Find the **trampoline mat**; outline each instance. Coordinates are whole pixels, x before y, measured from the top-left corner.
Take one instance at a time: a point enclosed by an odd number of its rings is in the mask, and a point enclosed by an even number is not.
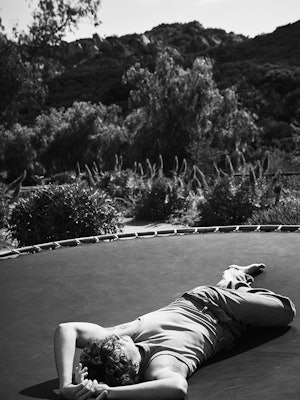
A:
[[[67,321],[87,321],[109,326],[126,322],[169,303],[187,290],[199,285],[213,285],[219,280],[222,270],[230,264],[248,264],[254,262],[263,262],[269,267],[257,277],[254,286],[265,287],[289,296],[299,309],[300,259],[299,233],[275,233],[229,233],[201,234],[115,241],[42,252],[0,261],[1,275],[0,291],[1,307],[1,329],[0,398],[9,400],[30,398],[47,399],[60,399],[53,352],[53,335],[58,324]],[[299,318],[289,328],[250,330],[230,352],[219,355],[203,366],[189,380],[188,399],[223,400],[252,400],[258,398],[277,400],[299,399],[300,390],[299,369],[300,361]]]

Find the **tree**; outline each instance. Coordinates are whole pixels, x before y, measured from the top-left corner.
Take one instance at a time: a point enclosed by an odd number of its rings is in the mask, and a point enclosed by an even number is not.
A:
[[[136,153],[142,158],[157,159],[158,155],[162,154],[166,167],[172,165],[175,154],[182,160],[186,155],[187,146],[199,135],[204,137],[208,128],[206,115],[208,111],[218,100],[219,94],[212,79],[212,69],[209,61],[202,59],[196,60],[192,68],[185,70],[174,62],[173,58],[166,53],[161,53],[156,62],[155,71],[151,72],[137,64],[126,73],[125,81],[137,88],[131,92],[130,103],[133,111],[128,120],[129,125],[135,132]]]
[[[32,145],[33,129],[16,124],[9,130],[2,129],[0,132],[2,137],[1,137],[3,156],[1,166],[7,173],[9,180],[16,179],[23,171],[27,171],[32,175],[34,168],[34,163],[36,159],[36,154]]]
[[[27,43],[36,50],[43,50],[51,46],[56,46],[60,44],[67,31],[74,31],[83,19],[91,19],[96,27],[99,23],[98,12],[101,4],[101,0],[39,0],[37,7],[33,13],[33,20],[32,24],[29,28],[29,34],[23,33],[20,36],[21,42]]]
[[[134,132],[135,152],[141,159],[149,158],[153,161],[161,154],[167,169],[171,168],[175,155],[181,160],[187,158],[193,163],[197,164],[204,170],[218,158],[218,154],[231,154],[238,151],[244,151],[247,144],[252,142],[258,130],[252,117],[247,111],[239,108],[238,102],[233,88],[220,93],[213,78],[213,65],[209,59],[201,58],[196,59],[191,68],[184,69],[175,63],[172,57],[165,52],[159,55],[153,73],[137,64],[128,70],[124,81],[134,86],[130,96],[131,113],[127,119],[128,127]]]
[[[4,31],[4,27],[2,23],[2,19],[0,16],[0,31]]]
[[[46,100],[48,81],[63,70],[62,65],[52,58],[54,48],[60,45],[66,32],[75,30],[83,19],[92,19],[95,25],[99,24],[98,11],[102,0],[39,0],[37,8],[33,13],[33,21],[27,32],[18,32],[17,28],[13,28],[16,41],[5,41],[0,50],[0,87],[1,93],[0,110],[1,116],[0,123],[11,125],[16,122],[25,123],[31,123],[41,110]],[[3,29],[0,19],[0,31]]]
[[[43,69],[41,64],[34,62],[30,62],[24,55],[21,48],[15,43],[6,41],[0,53],[0,90],[1,94],[0,101],[0,124],[4,124],[10,126],[17,122],[25,124],[33,120],[36,115],[40,112],[45,100],[47,92],[47,87],[43,81]]]
[[[38,155],[38,160],[49,173],[56,173],[75,169],[78,162],[81,165],[96,163],[103,168],[112,168],[115,154],[121,154],[123,150],[129,146],[129,140],[126,129],[123,124],[123,120],[120,114],[120,109],[116,106],[105,106],[101,104],[95,105],[83,102],[75,102],[73,106],[65,110],[58,110],[52,109],[49,113],[40,115],[36,120],[34,127],[35,135],[33,139],[34,146]]]

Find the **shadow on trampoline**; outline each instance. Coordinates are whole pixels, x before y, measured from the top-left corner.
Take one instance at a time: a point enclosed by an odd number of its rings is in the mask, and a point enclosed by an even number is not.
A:
[[[59,382],[57,378],[55,379],[49,380],[30,387],[24,389],[20,391],[20,394],[28,397],[35,398],[51,400],[55,400],[62,399],[62,398],[59,393],[58,386],[59,388]]]
[[[206,362],[203,367],[219,362],[251,350],[262,345],[272,341],[286,334],[292,328],[289,326],[283,326],[285,327],[261,328],[248,328],[241,338],[237,341],[233,347],[228,350],[222,352],[218,354]]]

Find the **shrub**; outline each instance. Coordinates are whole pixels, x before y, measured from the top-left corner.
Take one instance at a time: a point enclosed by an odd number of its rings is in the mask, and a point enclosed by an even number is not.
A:
[[[163,176],[159,176],[149,180],[142,191],[139,199],[136,203],[135,214],[135,218],[143,220],[164,220],[178,209],[182,208],[184,203],[184,197],[181,188],[177,185],[175,180],[172,180]]]
[[[4,228],[5,226],[7,214],[7,208],[6,203],[4,199],[5,198],[0,198],[0,229]]]
[[[77,183],[60,187],[47,187],[32,194],[26,199],[21,199],[14,208],[8,221],[11,238],[18,240],[19,245],[31,245],[43,242],[86,236],[117,232],[116,231],[121,227],[120,216],[111,198],[103,192],[99,190],[91,188],[87,188]]]
[[[200,218],[200,224],[204,226],[219,225],[225,225],[240,224],[246,221],[251,215],[255,207],[252,201],[249,186],[245,184],[238,187],[236,192],[232,186],[229,179],[225,177],[217,183],[208,194],[206,197],[205,202],[199,204]]]
[[[11,206],[19,197],[21,189],[22,183],[26,177],[27,174],[25,170],[22,175],[21,175],[14,181],[7,185],[1,182],[0,185],[0,229],[5,228],[7,224],[7,219],[9,215],[9,211]]]
[[[300,201],[287,201],[287,202],[274,205],[266,209],[259,210],[255,211],[249,220],[249,224],[260,225],[268,224],[281,225],[296,225],[300,224]]]
[[[226,157],[226,173],[217,169],[218,177],[213,185],[207,187],[204,193],[204,201],[199,203],[199,219],[198,223],[205,226],[216,225],[232,225],[245,223],[251,216],[253,212],[259,209],[264,210],[279,202],[280,196],[282,191],[281,178],[281,173],[279,170],[271,179],[266,175],[269,165],[269,156],[267,152],[262,163],[258,162],[254,168],[250,166],[247,174],[245,166],[241,170],[240,177],[236,176],[229,156]]]
[[[100,187],[104,189],[111,196],[114,198],[119,198],[134,197],[138,192],[142,181],[140,177],[131,170],[128,169],[124,170],[120,170],[108,172],[104,173],[101,178],[99,183]]]

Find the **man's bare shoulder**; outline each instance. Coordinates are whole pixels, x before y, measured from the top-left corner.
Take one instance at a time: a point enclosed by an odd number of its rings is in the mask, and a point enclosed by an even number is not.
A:
[[[139,324],[139,320],[137,319],[135,320],[108,328],[106,329],[112,333],[120,335],[120,336],[125,335],[132,336],[135,334],[136,334]]]
[[[188,376],[189,371],[187,365],[174,356],[162,354],[154,358],[150,363],[146,371],[145,375],[145,379],[148,380],[161,379],[162,374],[169,374],[175,373],[179,374],[185,378]]]

